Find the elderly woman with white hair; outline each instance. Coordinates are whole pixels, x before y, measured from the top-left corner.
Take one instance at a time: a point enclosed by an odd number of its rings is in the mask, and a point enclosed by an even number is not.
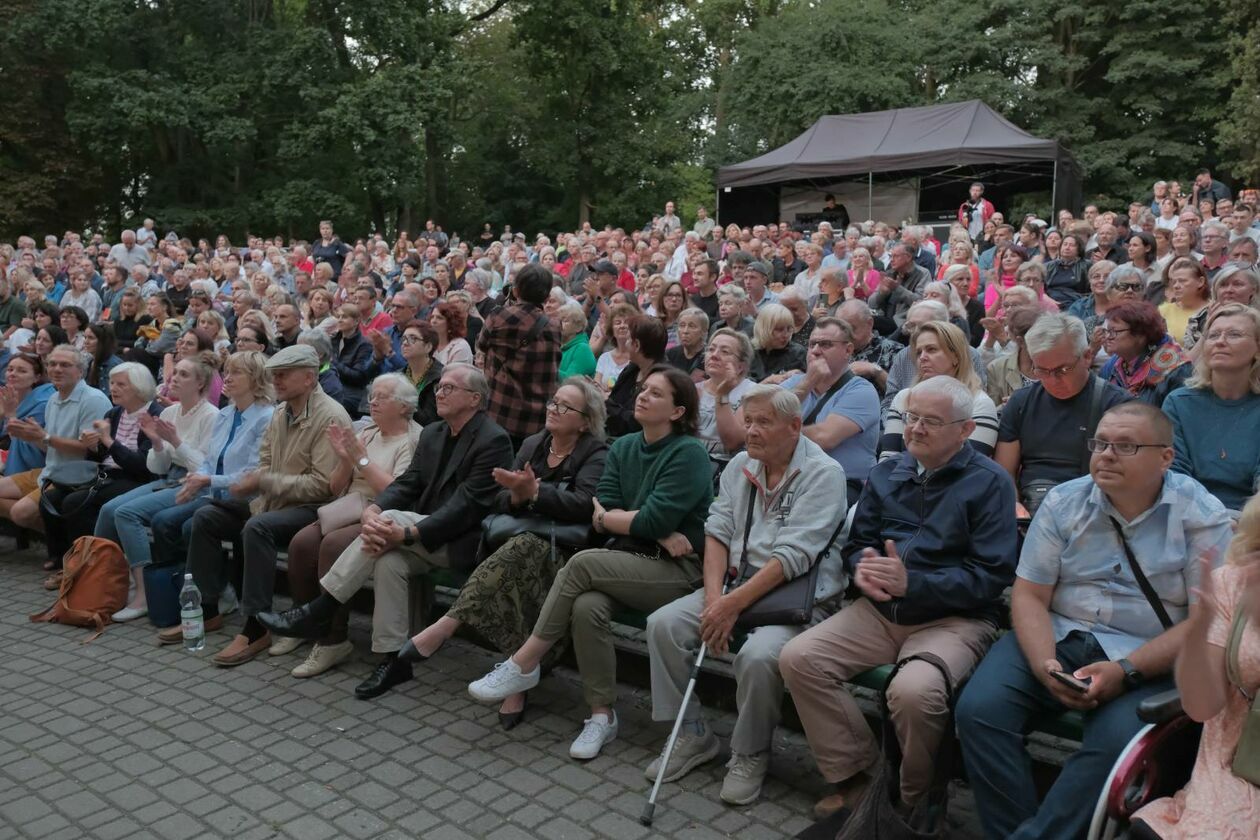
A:
[[[41,508],[50,559],[58,564],[76,539],[93,533],[99,511],[107,502],[153,480],[155,476],[148,466],[148,456],[153,443],[142,427],[141,417],[147,414],[157,418],[163,407],[155,401],[156,384],[151,372],[142,364],[130,362],[119,365],[112,370],[109,378],[110,396],[115,406],[101,419],[93,422],[90,430],[82,433],[79,441],[86,446],[85,460],[98,463],[101,478],[87,486],[73,487],[69,484],[49,484],[43,492]]]
[[[307,603],[320,595],[319,580],[361,532],[361,516],[366,507],[410,465],[422,428],[412,418],[419,400],[415,386],[402,373],[386,373],[373,380],[368,397],[370,420],[357,434],[333,425],[328,430],[330,441],[339,461],[328,482],[336,500],[320,507],[318,519],[298,532],[289,543],[288,583],[295,603]],[[314,677],[350,657],[353,649],[347,637],[348,609],[341,607],[324,637],[319,638],[306,660],[291,670],[293,676],[300,678]],[[290,652],[302,643],[297,638],[277,638],[271,649],[273,656]]]
[[[581,305],[575,302],[570,302],[562,306],[557,313],[561,332],[561,357],[558,373],[560,381],[575,376],[590,377],[595,374],[597,362],[590,345],[587,333],[588,318]]]
[[[968,313],[956,289],[951,283],[942,280],[926,283],[922,291],[922,295],[924,299],[937,301],[945,305],[949,313],[949,322],[959,329],[970,344],[971,334]]]

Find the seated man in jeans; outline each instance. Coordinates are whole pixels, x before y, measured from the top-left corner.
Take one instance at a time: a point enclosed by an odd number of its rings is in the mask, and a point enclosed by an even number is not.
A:
[[[724,652],[739,614],[782,583],[809,574],[814,562],[827,548],[846,512],[844,471],[821,447],[801,434],[801,404],[794,394],[772,385],[755,385],[744,395],[741,408],[747,432],[746,451],[736,455],[722,475],[720,492],[705,522],[704,587],[658,609],[648,617],[647,636],[652,675],[653,719],[662,722],[676,719],[699,643],[704,640],[713,654]],[[720,797],[730,804],[748,804],[758,799],[769,762],[769,752],[782,701],[782,685],[777,666],[779,650],[804,629],[800,626],[761,626],[752,631],[734,658],[738,716],[731,740],[732,757]],[[707,727],[693,697],[665,776],[671,782],[719,754],[718,738]],[[816,590],[815,622],[830,614],[822,603],[843,591],[843,575],[837,554],[823,557]],[[740,581],[725,596],[720,592],[729,569],[739,569]],[[647,768],[647,778],[654,782],[660,767],[660,757]]]
[[[843,557],[863,597],[787,644],[780,655],[780,669],[797,708],[810,746],[824,778],[838,788],[814,807],[820,819],[857,804],[878,756],[878,746],[862,713],[842,684],[865,670],[927,653],[944,662],[954,688],[965,680],[993,642],[1002,610],[1001,595],[1014,577],[1017,540],[1014,487],[1001,467],[966,444],[975,424],[971,419],[974,396],[965,384],[943,375],[913,386],[906,401],[906,451],[875,465],[860,499]],[[937,749],[948,719],[948,688],[940,668],[917,659],[904,666],[888,689],[888,701],[902,754],[900,794],[903,805],[914,806],[928,792]]]
[[[1085,835],[1095,802],[1118,755],[1142,725],[1135,712],[1141,699],[1173,686],[1168,676],[1183,638],[1192,589],[1198,585],[1201,555],[1223,556],[1231,535],[1231,519],[1224,506],[1194,479],[1168,471],[1173,459],[1171,422],[1159,409],[1136,401],[1114,407],[1103,416],[1091,441],[1090,475],[1068,481],[1051,490],[1033,520],[1023,546],[1011,602],[1014,631],[1001,639],[981,664],[957,705],[957,728],[986,838],[1074,838]],[[1083,747],[1070,757],[1040,807],[1024,736],[1032,716],[1070,709],[1085,712]],[[1126,555],[1126,542],[1159,601],[1148,601]],[[1061,682],[1054,674],[1061,671],[1089,685],[1083,692]]]

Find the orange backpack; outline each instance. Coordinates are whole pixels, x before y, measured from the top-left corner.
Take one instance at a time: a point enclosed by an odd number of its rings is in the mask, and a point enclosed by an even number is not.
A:
[[[65,556],[63,561],[64,569],[57,601],[47,610],[30,616],[31,622],[54,622],[94,628],[98,631],[86,641],[94,640],[111,620],[112,614],[122,609],[126,604],[129,592],[130,572],[119,545],[111,540],[85,535],[77,539]]]

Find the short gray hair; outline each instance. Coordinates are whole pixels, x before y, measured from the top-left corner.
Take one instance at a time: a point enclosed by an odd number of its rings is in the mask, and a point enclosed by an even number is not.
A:
[[[1044,285],[1047,277],[1047,273],[1045,265],[1039,262],[1023,262],[1015,272],[1016,282],[1028,275],[1035,275],[1036,281]]]
[[[582,306],[574,301],[571,301],[561,306],[557,313],[561,323],[571,318],[579,321],[584,325],[589,323],[587,315]],[[557,286],[553,291],[559,290]]]
[[[1222,235],[1228,239],[1229,233],[1229,228],[1223,223],[1219,221],[1212,220],[1203,222],[1200,226],[1200,234],[1210,230]]]
[[[1086,328],[1080,319],[1065,313],[1045,313],[1040,316],[1025,335],[1025,345],[1030,355],[1046,352],[1062,341],[1069,340],[1072,344],[1074,352],[1079,356],[1084,353],[1089,344]]]
[[[709,317],[705,311],[697,307],[690,307],[683,310],[679,315],[677,320],[680,322],[685,318],[697,320],[701,326],[701,331],[707,335],[710,323]]]
[[[582,376],[570,376],[563,380],[558,387],[572,387],[581,391],[589,433],[597,440],[602,441],[606,439],[606,424],[607,412],[604,392],[590,378]]]
[[[484,409],[488,404],[490,393],[490,385],[484,373],[474,365],[466,363],[457,363],[444,366],[443,374],[454,371],[465,371],[467,381],[466,388],[480,396],[480,407]]]
[[[737,302],[742,302],[747,299],[747,294],[743,288],[733,283],[719,287],[717,294],[719,298],[726,296],[734,298]]]
[[[311,347],[316,351],[321,367],[330,362],[332,355],[332,348],[331,339],[323,329],[308,329],[301,332],[298,337],[297,344]]]
[[[1229,262],[1222,267],[1212,281],[1212,287],[1213,297],[1216,298],[1216,289],[1222,281],[1237,274],[1250,283],[1254,295],[1260,295],[1260,279],[1255,270],[1239,263]]]
[[[951,376],[936,376],[920,382],[910,388],[907,397],[907,405],[910,396],[944,396],[949,400],[951,407],[950,421],[970,419],[973,415],[975,395],[964,383]]]
[[[1105,284],[1105,291],[1111,292],[1118,283],[1130,280],[1135,282],[1144,287],[1145,283],[1144,279],[1140,271],[1135,267],[1128,263],[1116,267],[1108,274]]]
[[[754,401],[766,401],[777,415],[786,419],[793,419],[800,418],[802,414],[802,408],[799,398],[790,390],[777,385],[757,384],[745,391],[741,401],[741,406],[745,406]]]
[[[147,402],[152,401],[156,395],[157,386],[152,373],[146,366],[135,362],[125,362],[113,368],[108,375],[110,379],[116,376],[125,376],[132,387],[143,400]]]
[[[911,305],[907,311],[907,318],[918,312],[927,311],[931,313],[930,320],[948,322],[950,317],[949,309],[943,304],[938,301],[932,300],[920,300]]]
[[[409,414],[414,413],[418,405],[419,394],[417,388],[403,374],[396,372],[382,374],[375,378],[370,387],[374,388],[378,384],[383,383],[392,387],[394,399],[404,405],[408,410]]]

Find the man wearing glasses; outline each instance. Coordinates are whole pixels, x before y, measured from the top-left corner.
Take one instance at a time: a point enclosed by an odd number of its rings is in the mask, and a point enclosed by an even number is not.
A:
[[[853,333],[848,323],[836,318],[822,318],[817,322],[809,340],[806,372],[788,378],[781,386],[794,392],[802,404],[803,434],[819,445],[844,469],[848,490],[847,498],[850,506],[856,502],[863,484],[875,463],[879,429],[879,396],[872,384],[848,369],[853,350]]]
[[[347,602],[372,576],[375,580],[372,650],[382,656],[376,670],[354,690],[360,699],[371,699],[412,678],[411,664],[396,657],[401,646],[409,637],[409,578],[437,567],[471,571],[482,520],[490,511],[498,489],[492,474],[495,468],[509,469],[514,453],[507,433],[485,413],[490,387],[482,371],[466,363],[446,366],[436,390],[437,411],[442,421],[424,426],[409,468],[389,485],[361,515],[362,531],[320,581],[322,593],[311,602],[281,613],[261,613],[258,621],[278,636],[316,639],[324,635],[338,607]]]
[[[1033,365],[1032,374],[1037,381],[1014,392],[1003,409],[994,459],[1014,478],[1022,503],[1033,514],[1052,487],[1085,474],[1089,470],[1085,441],[1092,436],[1102,413],[1132,398],[1127,393],[1095,377],[1090,370],[1091,357],[1087,333],[1081,319],[1061,313],[1050,313],[1040,316],[1025,336],[1025,344]]]
[[[906,404],[905,451],[876,465],[859,500],[842,559],[861,597],[828,619],[786,643],[778,660],[820,772],[836,789],[814,807],[817,818],[826,818],[843,807],[855,808],[879,757],[878,745],[855,702],[841,684],[866,669],[922,656],[905,664],[888,687],[887,697],[903,759],[900,771],[900,804],[913,808],[929,789],[939,743],[947,725],[950,693],[965,680],[993,642],[1002,610],[1002,593],[1014,578],[1017,550],[1014,490],[1001,467],[966,444],[976,425],[971,418],[974,396],[968,387],[949,376],[928,379],[910,389]]]
[[[1077,838],[1085,835],[1096,799],[1117,757],[1142,725],[1135,711],[1141,699],[1172,687],[1170,671],[1185,634],[1192,595],[1202,575],[1223,557],[1232,533],[1230,516],[1222,504],[1194,479],[1169,471],[1174,459],[1172,423],[1160,409],[1132,401],[1106,411],[1088,445],[1090,473],[1051,490],[1024,541],[1011,599],[1013,631],[997,642],[976,671],[956,708],[957,726],[967,769],[986,838]],[[1032,716],[1074,709],[1084,714],[1084,739],[1040,805],[1023,738]]]

